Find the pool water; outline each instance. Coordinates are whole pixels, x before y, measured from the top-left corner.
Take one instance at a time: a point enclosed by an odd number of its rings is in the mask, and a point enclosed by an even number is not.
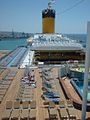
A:
[[[79,81],[78,83],[77,81],[75,82],[78,87],[83,94],[83,88],[84,84],[83,81]],[[90,93],[88,93],[87,98],[89,101],[90,99]],[[88,85],[88,90],[90,90],[90,81]]]

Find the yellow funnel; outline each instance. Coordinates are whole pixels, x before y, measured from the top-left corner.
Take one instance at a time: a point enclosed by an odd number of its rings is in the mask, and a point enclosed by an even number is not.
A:
[[[46,11],[48,10],[43,10],[42,13],[42,26],[43,28],[42,27],[43,30],[44,35],[45,33],[54,34],[55,32],[55,10],[48,9],[50,10]]]

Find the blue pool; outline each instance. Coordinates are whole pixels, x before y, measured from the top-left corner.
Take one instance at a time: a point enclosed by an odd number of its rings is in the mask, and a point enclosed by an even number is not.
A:
[[[82,81],[78,81],[80,82],[76,82],[76,84],[82,93],[83,93],[83,88],[84,84],[83,83],[85,82]],[[90,93],[88,93],[87,99],[90,100]],[[90,83],[89,81],[88,89],[90,90]]]
[[[74,87],[80,95],[82,98],[83,93],[83,89],[84,83],[83,81],[73,81],[71,82]],[[87,98],[89,102],[90,100],[90,93],[88,93]],[[90,81],[88,85],[88,90],[90,90]]]

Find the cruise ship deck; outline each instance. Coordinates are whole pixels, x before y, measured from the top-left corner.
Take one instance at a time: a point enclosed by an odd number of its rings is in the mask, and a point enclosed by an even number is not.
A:
[[[32,70],[33,72],[34,78],[36,82],[36,87],[30,86],[30,84],[26,83],[24,83],[24,85],[22,80],[25,74],[25,69],[9,68],[5,69],[0,69],[0,83],[1,81],[0,88],[0,119],[2,119],[3,118],[5,120],[10,118],[11,119],[26,119],[30,118],[30,120],[40,120],[59,119],[57,120],[66,119],[75,119],[80,120],[81,118],[81,110],[76,109],[71,101],[73,100],[71,98],[67,99],[64,92],[58,79],[58,71],[57,67],[49,68],[44,67],[42,68],[36,68]],[[43,90],[42,87],[43,87],[47,88],[44,86],[44,82],[47,81],[48,79],[48,81],[52,88],[48,89],[48,86],[47,89],[57,93],[58,95],[58,97],[59,103],[54,103],[45,98],[45,91],[47,90]],[[86,115],[87,120],[89,120],[90,118],[90,112],[87,112]],[[47,75],[49,76],[43,74],[44,72],[49,74]],[[47,79],[46,81],[45,77],[47,77]],[[55,97],[56,101],[58,100]],[[2,88],[3,86],[3,90]],[[76,99],[78,99],[77,97]],[[48,72],[45,72],[46,71]]]
[[[64,80],[64,77],[67,76],[67,71],[65,66],[67,66],[67,61],[71,60],[75,61],[75,65],[74,63],[73,66],[77,66],[78,64],[77,60],[83,61],[85,53],[84,49],[80,44],[72,42],[72,40],[71,40],[66,37],[62,37],[62,35],[56,34],[52,35],[48,34],[49,35],[41,34],[37,34],[32,38],[34,39],[30,38],[30,41],[29,41],[27,46],[21,46],[11,51],[0,59],[0,119],[3,120],[7,120],[9,119],[14,120],[19,119],[24,120],[28,119],[33,120],[53,120],[59,119],[57,120],[68,119],[74,119],[81,120],[81,108],[82,100],[77,92],[74,88],[69,79]],[[90,118],[90,104],[88,104],[89,109],[87,110],[86,119],[89,120]],[[64,71],[65,74],[63,78],[63,75],[59,76],[61,73],[62,75]],[[65,62],[62,65],[61,62]],[[76,99],[75,101],[74,96],[74,94]]]

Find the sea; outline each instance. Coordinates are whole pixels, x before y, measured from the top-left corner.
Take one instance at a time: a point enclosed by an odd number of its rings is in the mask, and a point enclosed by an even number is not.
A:
[[[76,41],[79,42],[82,46],[86,48],[86,44],[87,34],[66,34],[64,35],[74,40],[78,40]]]
[[[9,38],[5,39],[7,38],[3,39],[1,39],[0,42],[0,50],[12,50],[19,46],[22,46],[27,44],[27,39],[25,38],[20,39],[22,38],[19,39],[13,38],[14,39]],[[63,34],[66,36],[70,38],[71,39],[79,41],[80,44],[84,47],[86,47],[86,41],[87,35],[85,34]]]
[[[20,39],[22,38],[18,39],[14,38],[10,39],[12,38],[4,38],[6,39],[1,39],[0,42],[0,50],[12,50],[19,46],[22,46],[27,44],[27,39],[25,38]]]

